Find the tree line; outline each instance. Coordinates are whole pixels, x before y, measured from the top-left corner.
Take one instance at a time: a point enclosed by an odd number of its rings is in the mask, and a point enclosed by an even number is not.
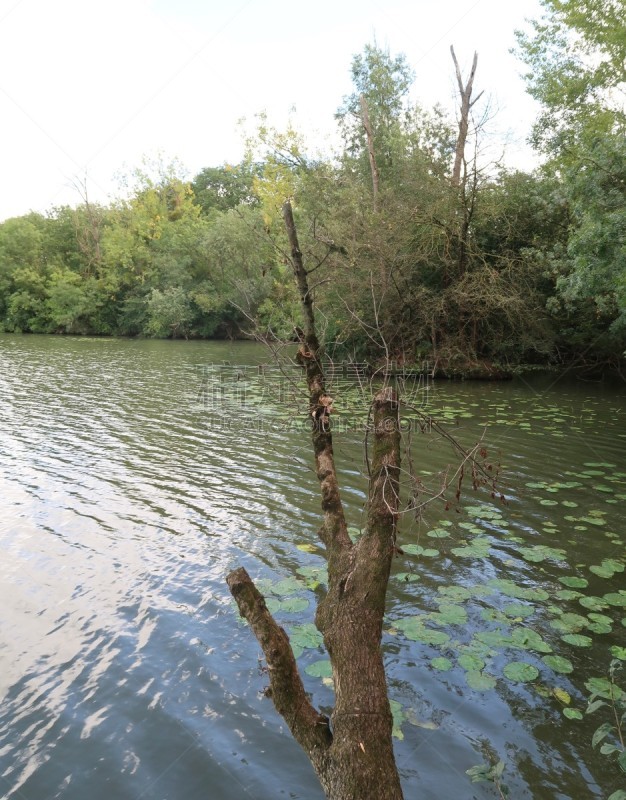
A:
[[[533,142],[544,161],[534,172],[512,171],[483,155],[485,104],[472,92],[477,60],[464,78],[452,52],[459,88],[459,121],[452,120],[438,107],[428,110],[407,101],[414,77],[406,57],[370,44],[352,60],[353,90],[335,114],[344,145],[333,156],[312,154],[296,129],[273,130],[262,116],[240,164],[204,168],[190,181],[174,167],[136,172],[130,194],[107,205],[91,202],[85,189],[80,205],[17,217],[0,224],[0,325],[5,331],[155,337],[233,338],[249,335],[260,326],[265,336],[292,339],[301,314],[280,213],[285,198],[291,199],[307,263],[315,265],[311,283],[324,342],[346,356],[363,358],[383,348],[387,357],[412,362],[427,360],[444,372],[505,372],[520,365],[574,364],[591,370],[621,367],[626,343],[626,120],[623,103],[626,14],[622,5],[608,0],[543,0],[544,16],[529,34],[518,34],[518,54],[528,68],[528,89],[543,107],[533,131]]]

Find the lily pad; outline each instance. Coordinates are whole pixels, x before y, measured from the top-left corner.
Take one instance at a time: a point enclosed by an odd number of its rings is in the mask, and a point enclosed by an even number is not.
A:
[[[573,664],[567,658],[556,655],[546,655],[542,657],[542,661],[551,669],[555,672],[562,674],[569,674],[573,672],[574,668]]]
[[[539,673],[536,667],[525,662],[515,661],[506,665],[503,670],[504,675],[510,680],[517,682],[529,682],[534,680],[538,677]]]
[[[468,619],[467,612],[462,606],[451,604],[443,604],[439,606],[439,612],[430,617],[435,621],[444,624],[462,625],[466,624]]]
[[[495,688],[497,682],[495,677],[481,671],[468,671],[466,674],[466,680],[469,687],[478,691],[486,691]]]
[[[608,593],[604,595],[604,598],[609,605],[618,607],[622,607],[626,608],[626,592],[619,591],[621,592]]]
[[[583,715],[581,711],[577,709],[569,708],[563,708],[563,715],[567,718],[573,720],[583,720]]]
[[[602,598],[591,596],[587,597],[583,597],[579,599],[579,603],[584,607],[592,611],[600,611],[605,609],[608,607],[608,603]]]
[[[478,656],[470,653],[465,653],[459,657],[458,660],[459,665],[465,670],[469,672],[479,672],[484,668],[485,664],[484,660]]]
[[[594,641],[591,638],[582,634],[570,633],[572,634],[567,634],[561,637],[563,641],[574,646],[581,647],[590,647]]]
[[[443,657],[438,657],[431,659],[431,666],[435,669],[441,671],[447,671],[452,669],[453,665],[451,661],[447,658]]]
[[[566,576],[558,578],[559,582],[566,586],[570,588],[586,588],[588,585],[588,581],[584,578],[576,576]]]
[[[538,563],[549,559],[559,561],[564,561],[566,558],[565,550],[558,548],[554,548],[544,545],[535,545],[532,547],[523,547],[518,549],[523,558],[528,561]]]
[[[322,659],[311,663],[305,668],[305,672],[310,676],[322,678],[332,678],[332,669],[330,660],[326,659]]]

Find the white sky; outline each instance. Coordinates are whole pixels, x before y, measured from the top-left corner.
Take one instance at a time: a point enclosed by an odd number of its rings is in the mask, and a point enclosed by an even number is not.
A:
[[[71,182],[86,175],[91,199],[105,202],[118,193],[115,175],[138,166],[144,155],[180,159],[193,175],[203,167],[239,161],[244,151],[238,121],[265,109],[273,123],[284,126],[290,107],[295,106],[297,126],[320,139],[334,131],[333,114],[350,88],[351,57],[374,39],[395,54],[403,51],[417,75],[412,97],[428,108],[437,102],[453,110],[455,85],[449,48],[452,43],[466,75],[475,49],[480,53],[474,91],[485,90],[500,111],[490,126],[494,136],[509,134],[505,161],[511,166],[532,167],[532,156],[525,142],[537,108],[526,94],[520,75],[525,67],[508,51],[515,45],[514,30],[541,13],[538,0],[274,0],[0,0],[0,219],[81,200]]]

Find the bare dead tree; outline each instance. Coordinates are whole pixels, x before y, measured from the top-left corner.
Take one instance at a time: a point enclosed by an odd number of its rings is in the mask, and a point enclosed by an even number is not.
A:
[[[312,705],[305,692],[288,637],[271,616],[262,597],[243,567],[228,574],[227,582],[243,617],[248,621],[264,653],[269,669],[270,689],[275,706],[310,759],[328,799],[339,800],[403,800],[392,744],[392,720],[381,648],[382,625],[399,511],[400,445],[398,400],[392,387],[385,385],[377,392],[372,405],[373,440],[365,532],[353,543],[349,535],[337,478],[329,416],[331,400],[327,394],[310,288],[290,202],[285,203],[282,211],[290,247],[290,257],[300,296],[304,326],[296,359],[305,372],[308,391],[308,412],[312,428],[312,445],[320,491],[323,520],[318,535],[326,550],[329,580],[327,593],[317,606],[316,621],[330,658],[335,686],[335,704],[329,720]]]
[[[464,160],[465,149],[469,128],[470,113],[473,106],[482,96],[482,92],[472,100],[473,84],[477,66],[478,53],[475,51],[469,77],[464,84],[460,68],[452,45],[450,49],[454,64],[461,102],[460,107],[459,130],[455,150],[455,158],[452,176],[452,185],[458,187],[461,183],[461,173]]]

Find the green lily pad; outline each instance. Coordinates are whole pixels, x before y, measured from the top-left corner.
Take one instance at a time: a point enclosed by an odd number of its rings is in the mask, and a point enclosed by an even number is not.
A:
[[[502,611],[507,617],[518,618],[525,618],[533,615],[537,611],[534,607],[529,605],[518,603],[511,603],[503,606]]]
[[[577,599],[583,596],[582,593],[575,590],[569,589],[565,589],[556,591],[554,596],[558,599],[565,600],[567,601]]]
[[[544,545],[534,545],[533,547],[519,548],[519,551],[523,558],[528,561],[538,563],[549,559],[559,561],[564,561],[566,558],[565,550],[558,548],[554,548]]]
[[[438,657],[431,659],[431,666],[435,669],[441,671],[447,671],[452,669],[453,665],[451,661],[447,658],[443,657]]]
[[[562,674],[569,674],[573,672],[574,668],[573,664],[566,658],[556,655],[546,655],[542,657],[542,661],[551,669],[556,672]]]
[[[559,582],[566,586],[570,588],[586,588],[588,585],[588,581],[584,578],[579,577],[575,576],[566,576],[564,577],[559,577]]]
[[[564,708],[562,714],[567,718],[573,720],[583,720],[583,715],[581,711],[577,709],[569,708]]]
[[[489,553],[491,546],[490,538],[477,536],[472,542],[462,547],[452,548],[451,551],[454,555],[461,557],[480,558],[486,557]]]
[[[418,582],[420,580],[420,576],[414,573],[408,572],[402,572],[398,573],[394,576],[395,580],[400,581],[406,583]]]
[[[571,645],[579,647],[590,647],[594,641],[591,638],[582,634],[570,633],[572,634],[567,634],[561,637],[562,640]]]
[[[450,536],[450,532],[443,528],[435,528],[428,532],[427,535],[428,537],[441,539],[442,538],[446,538]]]
[[[270,588],[271,593],[277,596],[282,597],[302,591],[303,585],[301,581],[294,577],[290,577],[271,585]]]
[[[539,673],[536,667],[525,662],[517,661],[513,661],[506,665],[503,670],[504,675],[510,680],[517,682],[529,682],[534,680],[538,677]]]
[[[458,657],[458,663],[463,669],[469,672],[481,672],[485,665],[484,660],[475,654],[469,653],[465,653]]]
[[[313,649],[322,646],[323,642],[322,636],[313,623],[304,623],[304,624],[292,627],[289,637],[296,659],[304,649]]]
[[[550,621],[550,626],[554,629],[562,633],[574,633],[580,630],[587,625],[588,620],[584,616],[574,613],[565,613],[557,618]]]
[[[305,598],[298,597],[294,598],[289,598],[281,601],[273,598],[268,598],[265,603],[272,614],[279,613],[298,613],[308,608],[310,602]]]
[[[452,604],[440,604],[438,614],[432,616],[436,621],[445,624],[462,625],[466,624],[468,619],[467,612],[463,607]]]
[[[433,630],[425,627],[421,616],[416,616],[397,621],[394,626],[402,631],[407,638],[413,641],[417,641],[436,646],[444,645],[449,641],[450,637],[445,632]]]
[[[392,733],[393,737],[403,741],[404,735],[402,731],[402,725],[407,719],[402,705],[398,702],[394,700],[390,700],[390,709],[392,714],[393,726]]]
[[[616,658],[620,660],[626,660],[626,647],[616,646],[611,646],[611,655]]]
[[[552,649],[548,643],[543,640],[539,633],[533,629],[525,627],[518,627],[513,630],[511,634],[511,645],[520,649],[531,650],[543,653],[551,653]]]
[[[579,604],[588,609],[592,611],[602,611],[608,607],[608,603],[602,598],[594,596],[589,596],[587,597],[583,597],[579,599]]]
[[[604,595],[604,598],[609,605],[618,607],[622,607],[626,608],[626,592],[615,592],[613,593],[608,593]]]
[[[479,671],[468,671],[466,674],[466,681],[468,685],[471,688],[478,691],[486,691],[495,688],[497,681],[493,676]]]
[[[593,565],[589,567],[590,571],[599,577],[606,579],[612,578],[615,573],[615,571],[609,567],[602,565]]]
[[[549,595],[547,591],[536,587],[521,587],[512,580],[508,579],[495,578],[488,581],[488,585],[506,595],[512,597],[519,599],[544,601],[549,599]]]
[[[428,558],[433,558],[439,556],[439,551],[435,549],[429,548],[425,548],[419,545],[410,544],[408,545],[403,545],[402,549],[405,554],[421,556]]]
[[[448,599],[455,602],[462,602],[468,600],[473,596],[473,592],[468,588],[461,586],[456,586],[448,586],[438,587],[438,592],[443,595]]]
[[[332,678],[332,669],[330,660],[326,659],[322,659],[311,663],[305,669],[306,673],[311,676],[321,678]]]

